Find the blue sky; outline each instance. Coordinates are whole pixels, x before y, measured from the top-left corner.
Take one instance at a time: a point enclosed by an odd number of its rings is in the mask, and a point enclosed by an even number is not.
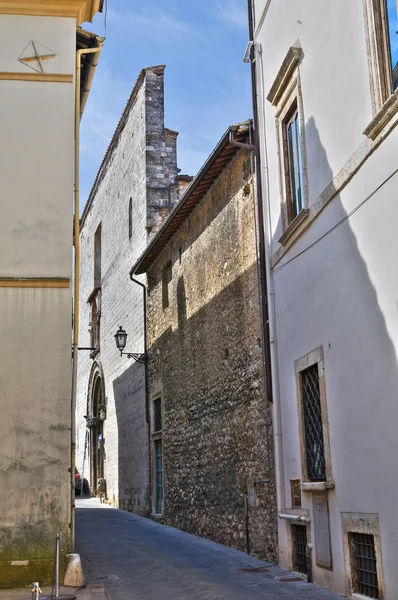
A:
[[[81,207],[84,206],[98,169],[135,81],[142,68],[158,64],[166,64],[165,81],[165,125],[180,132],[178,140],[178,162],[182,172],[194,175],[202,165],[227,127],[232,123],[246,120],[251,114],[250,67],[242,61],[248,38],[247,27],[246,0],[108,0],[106,32],[104,22],[105,13],[98,15],[92,24],[85,24],[86,28],[100,35],[106,35],[106,40],[82,122],[81,133]]]

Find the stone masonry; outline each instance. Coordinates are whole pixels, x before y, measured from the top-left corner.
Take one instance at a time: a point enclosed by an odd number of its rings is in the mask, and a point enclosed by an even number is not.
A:
[[[148,269],[148,323],[151,358],[149,370],[152,411],[152,438],[153,498],[157,493],[155,444],[159,437],[154,420],[155,402],[161,398],[164,490],[163,514],[159,518],[165,523],[272,561],[276,559],[277,536],[275,487],[273,462],[271,405],[264,398],[254,224],[253,181],[249,151],[239,149],[197,207],[187,217],[172,238],[155,257]],[[165,285],[168,293],[168,306],[165,306]],[[153,499],[152,510],[157,513]]]
[[[144,69],[139,76],[98,173],[81,219],[80,335],[79,346],[87,349],[79,352],[77,407],[76,414],[77,438],[77,469],[89,480],[92,492],[96,493],[98,479],[105,478],[107,500],[115,506],[146,515],[149,509],[149,450],[144,365],[120,356],[113,337],[120,324],[128,333],[126,352],[144,352],[143,290],[129,278],[130,268],[146,246],[153,229],[159,226],[178,198],[178,171],[176,161],[176,133],[164,128],[164,65]]]

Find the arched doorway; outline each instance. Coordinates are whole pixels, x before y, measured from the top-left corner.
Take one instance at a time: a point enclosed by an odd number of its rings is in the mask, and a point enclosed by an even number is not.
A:
[[[90,480],[92,488],[92,492],[96,494],[98,479],[104,477],[104,458],[103,435],[103,421],[101,418],[101,414],[104,405],[103,396],[103,387],[101,378],[99,375],[95,380],[92,395],[92,409],[93,425],[90,429]]]
[[[104,421],[106,417],[105,398],[104,379],[101,365],[96,361],[93,365],[90,377],[87,401],[88,406],[87,417],[87,426],[89,430],[89,438],[88,442],[89,454],[90,476],[90,485],[92,494],[97,496],[97,486],[99,478],[104,478],[104,461],[105,457],[104,446]]]

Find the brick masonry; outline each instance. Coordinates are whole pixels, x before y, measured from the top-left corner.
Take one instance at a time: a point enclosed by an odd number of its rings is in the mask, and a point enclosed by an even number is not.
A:
[[[249,549],[254,555],[272,561],[276,560],[277,534],[271,407],[264,398],[254,225],[253,183],[248,153],[243,149],[223,172],[201,203],[186,220],[152,265],[148,273],[148,322],[151,359],[149,370],[151,400],[162,397],[163,411],[163,445],[164,501],[162,520],[168,524],[241,550]],[[172,277],[169,285],[169,308],[163,308],[163,267],[172,261]],[[155,479],[153,475],[152,511],[155,510]]]
[[[99,346],[95,352],[81,351],[79,355],[76,421],[77,427],[77,467],[82,473],[86,430],[85,414],[94,418],[93,391],[97,378],[101,377],[105,407],[100,415],[106,419],[102,423],[104,466],[108,502],[119,507],[146,515],[149,509],[149,449],[143,365],[120,356],[115,345],[114,334],[120,324],[128,332],[127,351],[144,352],[143,301],[142,288],[130,281],[129,270],[144,249],[153,231],[163,220],[178,197],[176,154],[177,133],[164,128],[164,66],[145,69],[140,74],[98,174],[81,220],[80,334],[79,347],[90,347],[94,342],[89,332],[92,315],[90,302],[95,302],[99,318]],[[100,290],[94,286],[94,235],[101,223],[101,267]],[[90,468],[95,452],[95,429],[90,429],[89,456],[84,465],[84,475],[93,486]],[[131,223],[129,228],[129,208],[131,198]]]

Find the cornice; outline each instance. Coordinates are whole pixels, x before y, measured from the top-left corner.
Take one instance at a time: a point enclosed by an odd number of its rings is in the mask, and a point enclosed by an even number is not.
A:
[[[87,21],[91,22],[93,18],[100,10],[101,0],[0,0],[0,14],[15,15],[38,16],[46,16],[61,17],[76,18],[78,25]]]
[[[302,58],[302,48],[297,46],[292,46],[288,51],[286,56],[278,73],[267,97],[268,101],[275,106],[277,105],[284,91],[288,85],[294,72],[294,71],[299,64]]]

